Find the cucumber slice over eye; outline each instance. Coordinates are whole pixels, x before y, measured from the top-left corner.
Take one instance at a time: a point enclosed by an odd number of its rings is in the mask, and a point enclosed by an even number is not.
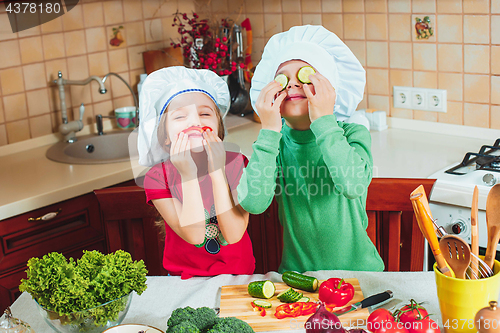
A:
[[[301,67],[298,72],[297,75],[298,80],[302,83],[305,84],[311,83],[310,78],[309,80],[309,75],[315,74],[317,72],[310,66],[303,66],[305,67]]]
[[[283,74],[278,74],[275,78],[274,80],[278,82],[281,86],[283,91],[287,86],[289,81],[287,76]]]

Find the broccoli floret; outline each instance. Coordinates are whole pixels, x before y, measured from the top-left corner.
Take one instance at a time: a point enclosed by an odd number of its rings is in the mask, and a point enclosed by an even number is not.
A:
[[[170,317],[167,322],[168,328],[173,327],[179,324],[184,321],[191,321],[195,312],[195,311],[196,310],[191,307],[188,306],[183,308],[178,308],[173,311]]]
[[[170,318],[168,319],[167,324],[169,327],[167,333],[178,332],[172,329],[176,328],[180,324],[185,322],[189,322],[194,326],[201,332],[205,332],[209,329],[214,325],[217,318],[216,314],[214,310],[208,307],[203,307],[195,309],[188,307],[183,308],[179,308],[174,310]]]
[[[202,307],[196,309],[191,320],[191,321],[201,332],[206,331],[206,330],[211,328],[215,323],[217,318],[217,316],[214,310],[208,307]]]
[[[172,327],[171,327],[166,331],[169,333],[200,333],[200,331],[194,324],[187,320],[186,320]]]
[[[217,318],[215,325],[211,329],[206,332],[209,333],[236,333],[234,332],[243,333],[254,333],[254,331],[249,324],[244,321],[234,317],[227,317],[223,318]]]

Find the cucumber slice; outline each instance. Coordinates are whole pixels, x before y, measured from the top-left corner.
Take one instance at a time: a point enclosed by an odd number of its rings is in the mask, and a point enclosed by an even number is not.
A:
[[[272,304],[269,302],[262,300],[255,300],[254,299],[253,304],[258,307],[267,309],[272,307]]]
[[[277,297],[281,302],[290,303],[296,302],[302,298],[303,297],[303,293],[298,292],[292,289],[293,288],[288,288],[288,289],[280,293]]]
[[[251,296],[260,298],[264,298],[268,299],[274,296],[275,291],[275,287],[274,283],[268,280],[264,280],[266,281],[257,281],[251,282],[248,286],[248,292]]]
[[[287,76],[283,74],[278,74],[275,78],[274,80],[281,84],[282,90],[284,90],[287,86],[289,81]]]
[[[305,66],[300,68],[297,74],[297,77],[299,81],[305,84],[311,83],[310,78],[309,80],[309,75],[315,74],[317,72],[310,66]]]
[[[320,284],[316,278],[304,275],[297,272],[287,271],[282,274],[282,278],[285,283],[290,286],[299,289],[311,292],[316,292]]]
[[[304,296],[297,302],[309,302],[310,300],[310,298],[306,296]]]

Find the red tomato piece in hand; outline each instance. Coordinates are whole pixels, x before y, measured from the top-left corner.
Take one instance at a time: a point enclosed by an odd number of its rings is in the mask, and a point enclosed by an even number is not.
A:
[[[213,131],[213,129],[211,127],[207,126],[203,126],[202,129],[203,132],[208,131],[208,130]]]

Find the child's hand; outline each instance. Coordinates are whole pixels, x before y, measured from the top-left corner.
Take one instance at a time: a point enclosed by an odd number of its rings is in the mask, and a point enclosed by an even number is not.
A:
[[[280,92],[282,88],[280,84],[274,80],[264,87],[261,91],[255,105],[259,115],[262,124],[262,128],[265,129],[273,130],[277,132],[281,131],[282,124],[280,112],[280,107],[282,103],[286,96],[285,92]],[[274,98],[277,93],[279,95],[274,99]]]
[[[182,177],[189,180],[197,178],[197,168],[195,163],[191,155],[189,138],[188,134],[182,133],[181,131],[172,143],[170,151],[170,159],[172,163],[176,168]]]
[[[334,107],[336,98],[336,94],[335,90],[329,81],[329,80],[319,73],[309,76],[311,81],[314,86],[315,94],[313,94],[312,87],[309,85],[304,84],[303,89],[308,99],[309,115],[311,122],[325,115],[329,115],[333,114]]]
[[[220,171],[224,172],[225,170],[226,152],[222,141],[214,132],[209,130],[204,132],[203,135],[204,140],[203,141],[204,147],[208,157],[208,171],[211,176],[214,171],[222,170]]]

